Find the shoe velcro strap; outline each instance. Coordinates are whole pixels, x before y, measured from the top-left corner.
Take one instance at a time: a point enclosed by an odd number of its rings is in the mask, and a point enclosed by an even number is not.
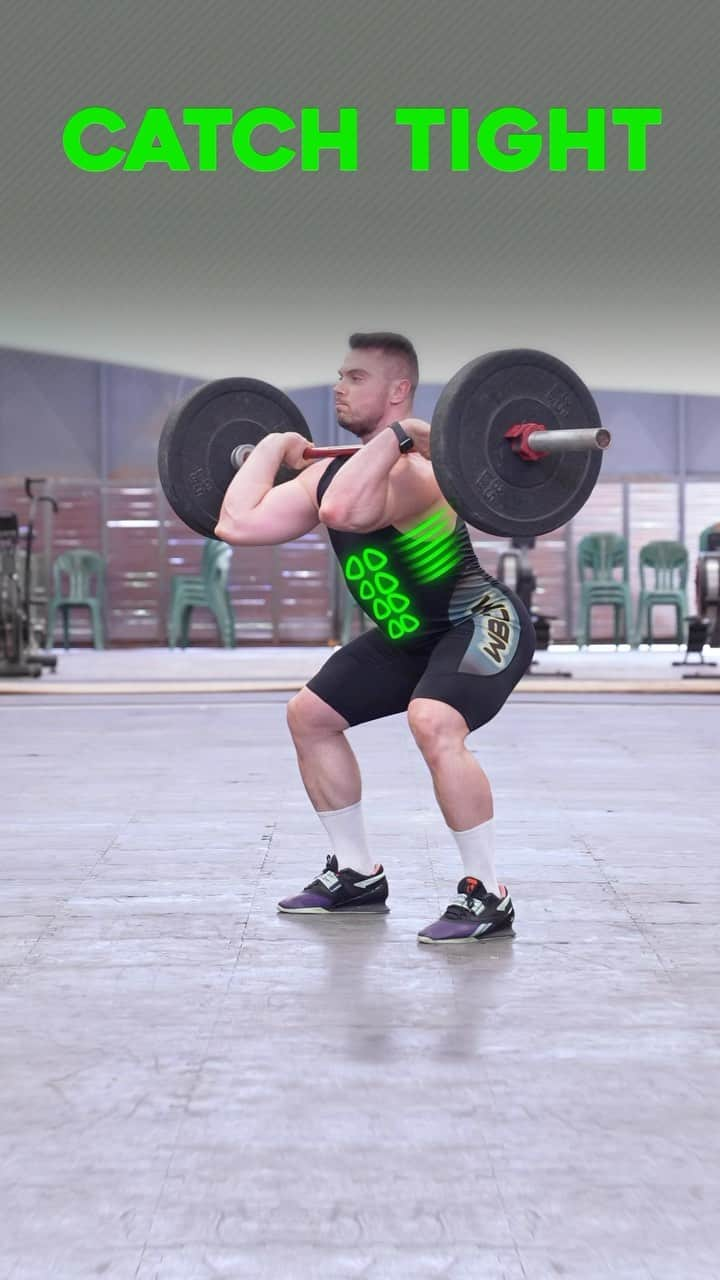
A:
[[[456,905],[468,910],[478,916],[482,914],[485,908],[483,901],[480,899],[474,898],[469,895],[458,895],[453,898],[450,905]]]

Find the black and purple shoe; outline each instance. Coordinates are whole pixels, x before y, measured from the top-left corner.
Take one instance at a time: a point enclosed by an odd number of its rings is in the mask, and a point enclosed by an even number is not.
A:
[[[382,866],[378,865],[369,876],[348,868],[340,870],[335,855],[328,855],[325,870],[298,895],[281,900],[278,904],[278,911],[289,913],[315,914],[364,912],[369,913],[387,913],[388,883]]]
[[[486,891],[482,882],[469,876],[459,882],[457,895],[448,906],[442,917],[418,933],[418,942],[432,944],[449,943],[482,942],[498,936],[513,937],[514,909],[508,891],[504,886],[500,886],[502,897]]]

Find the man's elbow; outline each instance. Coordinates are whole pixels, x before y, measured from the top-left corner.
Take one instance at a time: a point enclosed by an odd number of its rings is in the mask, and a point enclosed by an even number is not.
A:
[[[340,531],[357,532],[366,532],[378,527],[378,522],[374,520],[362,519],[357,512],[350,509],[345,509],[336,504],[322,503],[318,512],[320,521],[326,526]]]
[[[242,528],[235,522],[224,521],[221,519],[215,527],[213,533],[215,538],[220,541],[232,546],[242,545],[244,540]]]
[[[336,522],[341,519],[341,513],[338,506],[323,501],[320,505],[318,511],[319,520],[323,524],[329,527],[335,527]]]
[[[329,504],[321,503],[318,513],[321,523],[330,528],[338,530],[356,531],[354,523],[351,516],[351,512],[337,504],[327,503]]]

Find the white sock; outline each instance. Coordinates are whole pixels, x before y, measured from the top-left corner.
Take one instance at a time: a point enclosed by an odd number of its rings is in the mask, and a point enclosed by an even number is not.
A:
[[[463,831],[451,831],[458,847],[466,876],[473,877],[482,882],[487,892],[500,896],[495,867],[495,838],[494,819],[490,819],[471,829]]]
[[[340,870],[347,867],[369,875],[373,869],[373,863],[369,852],[361,801],[356,804],[336,811],[316,812],[330,838],[332,851],[336,855]]]

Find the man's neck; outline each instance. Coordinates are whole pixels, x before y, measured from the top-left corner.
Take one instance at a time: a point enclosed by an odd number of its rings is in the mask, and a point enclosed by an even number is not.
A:
[[[412,408],[405,405],[399,407],[396,411],[383,416],[381,420],[371,433],[364,437],[362,443],[367,444],[394,422],[400,421],[405,418],[412,416]]]

